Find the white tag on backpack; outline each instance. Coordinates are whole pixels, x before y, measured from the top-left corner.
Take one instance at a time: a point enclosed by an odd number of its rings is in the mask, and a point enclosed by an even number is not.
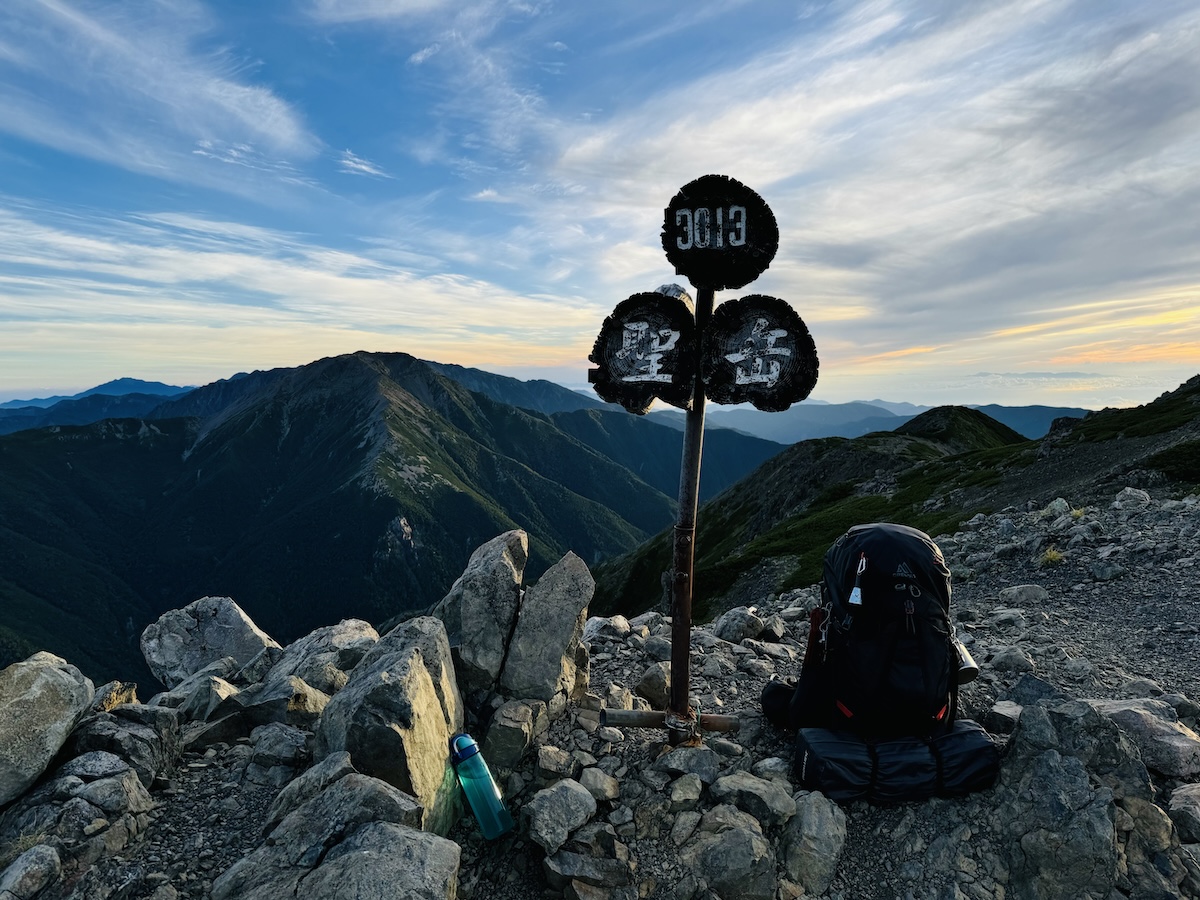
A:
[[[852,606],[862,606],[862,594],[859,582],[862,574],[865,570],[867,565],[867,560],[864,553],[861,553],[859,563],[856,572],[854,585],[848,599],[848,604]]]

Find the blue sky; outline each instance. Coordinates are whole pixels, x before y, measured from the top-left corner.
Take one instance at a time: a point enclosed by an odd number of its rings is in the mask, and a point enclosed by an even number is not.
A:
[[[604,318],[625,296],[677,280],[658,243],[664,207],[681,185],[709,172],[734,176],[762,194],[780,222],[780,249],[771,267],[749,288],[718,293],[718,301],[754,292],[786,298],[809,325],[822,362],[815,398],[1103,406],[1146,402],[1200,370],[1200,8],[1192,1],[1027,0],[812,2],[440,2],[436,0],[124,0],[6,0],[0,7],[0,399],[76,390],[125,375],[186,385],[362,349],[392,350],[517,376],[586,384],[587,355]]]

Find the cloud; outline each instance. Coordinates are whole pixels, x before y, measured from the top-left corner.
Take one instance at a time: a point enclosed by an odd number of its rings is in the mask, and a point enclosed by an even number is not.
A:
[[[356,155],[349,150],[345,150],[339,159],[338,166],[343,173],[381,178],[388,178],[392,177],[375,164]]]
[[[441,50],[441,45],[435,42],[410,55],[407,62],[412,65],[421,65]]]
[[[308,5],[309,14],[318,21],[326,23],[357,23],[406,19],[416,16],[422,16],[447,6],[449,0],[312,0]]]
[[[682,183],[707,171],[734,175],[759,191],[777,213],[781,251],[755,288],[788,297],[809,322],[818,322],[836,361],[898,359],[914,347],[936,346],[928,365],[967,364],[973,356],[1006,348],[1030,361],[1073,358],[1101,330],[1139,335],[1127,357],[1174,355],[1180,339],[1154,329],[1184,329],[1196,305],[1159,296],[1166,287],[1189,291],[1200,266],[1200,13],[1191,3],[1167,2],[1151,17],[1139,8],[1096,7],[1067,0],[1014,0],[962,7],[878,2],[841,5],[816,28],[791,31],[723,66],[701,67],[647,97],[586,121],[574,116],[543,120],[537,134],[554,148],[550,166],[533,179],[492,177],[493,188],[524,206],[529,226],[576,282],[627,288],[646,278],[650,257],[625,252],[631,242],[656,251],[662,206]],[[1069,310],[1088,299],[1110,302],[1109,310],[1079,319]],[[1123,305],[1167,304],[1167,320],[1139,316]],[[1034,328],[1022,335],[1005,332],[1015,325]],[[558,190],[536,190],[548,179]]]
[[[248,365],[297,364],[332,353],[365,348],[400,349],[428,358],[474,365],[523,358],[532,364],[586,359],[598,313],[579,297],[517,294],[463,274],[422,274],[389,262],[383,253],[340,251],[314,244],[299,235],[190,216],[163,214],[86,222],[29,208],[22,213],[0,210],[0,384],[21,384],[23,362],[33,353],[45,361],[62,360],[74,349],[89,359],[101,344],[173,370],[183,359],[217,377]]]
[[[321,147],[296,110],[269,89],[243,81],[242,64],[218,48],[204,48],[214,25],[200,6],[192,3],[166,4],[144,2],[86,7],[57,2],[31,3],[19,1],[6,6],[5,30],[22,44],[21,53],[0,53],[0,129],[30,142],[158,178],[195,183],[242,192],[250,187],[228,167],[213,168],[202,161],[234,162],[253,157],[256,171],[277,171],[287,178],[295,162],[313,157]]]

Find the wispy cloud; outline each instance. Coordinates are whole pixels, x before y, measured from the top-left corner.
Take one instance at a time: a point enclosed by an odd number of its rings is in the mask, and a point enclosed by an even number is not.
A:
[[[297,15],[254,9],[248,20],[271,25],[269,42],[217,5],[181,1],[11,0],[0,23],[0,142],[10,195],[45,198],[11,173],[53,172],[55,152],[115,175],[110,213],[0,198],[0,308],[6,352],[42,333],[137,326],[252,333],[251,317],[280,326],[299,347],[306,335],[405,336],[473,364],[504,357],[488,321],[512,317],[509,356],[538,359],[586,350],[606,312],[627,295],[676,278],[658,246],[663,206],[683,183],[710,171],[733,175],[761,193],[779,218],[779,254],[751,290],[789,299],[811,328],[823,363],[818,396],[876,396],[900,374],[924,403],[976,372],[1099,368],[1128,388],[1138,366],[1185,374],[1200,331],[1200,11],[1191,0],[1136,5],[1078,0],[862,0],[794,6],[702,0],[674,10],[647,4],[569,4],[538,0],[304,0]],[[1068,382],[1071,390],[1116,390],[1095,378]],[[91,203],[104,179],[80,176]]]
[[[405,19],[415,16],[423,15],[450,5],[449,0],[313,0],[308,4],[309,14],[318,21],[328,23],[356,23]]]
[[[248,365],[294,365],[326,354],[357,349],[399,349],[440,360],[477,365],[485,357],[496,363],[516,356],[547,362],[586,352],[594,311],[576,298],[516,295],[463,275],[420,275],[364,252],[332,251],[296,235],[177,215],[147,215],[134,220],[83,221],[58,217],[57,221],[0,211],[0,382],[11,384],[22,381],[22,359],[35,350],[47,359],[66,359],[71,348],[89,345],[101,334],[117,348],[153,335],[166,342],[156,355],[200,362],[230,371]]]
[[[255,158],[258,171],[272,169],[264,160],[298,160],[312,157],[321,147],[298,113],[271,90],[243,79],[239,63],[218,47],[205,47],[211,24],[202,6],[194,3],[164,4],[146,2],[88,7],[56,1],[15,0],[5,5],[6,29],[21,40],[21,52],[0,54],[0,131],[64,152],[168,180],[191,181],[243,192],[245,180],[230,177],[228,168],[204,166],[202,160],[228,162]]]
[[[428,60],[440,51],[441,45],[435,42],[417,51],[409,56],[408,63],[412,65],[419,66]]]
[[[349,150],[344,150],[338,161],[339,170],[347,174],[359,175],[380,178],[391,178],[392,176],[387,173],[379,166],[358,156]]]

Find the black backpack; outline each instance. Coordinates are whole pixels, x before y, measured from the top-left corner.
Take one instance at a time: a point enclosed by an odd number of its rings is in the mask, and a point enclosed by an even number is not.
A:
[[[871,740],[906,736],[929,738],[950,732],[957,714],[959,660],[950,617],[951,577],[939,548],[927,534],[908,526],[878,523],[853,527],[834,543],[825,555],[822,588],[824,605],[813,612],[808,647],[797,688],[790,699],[788,720],[791,728],[822,728],[852,732]]]

